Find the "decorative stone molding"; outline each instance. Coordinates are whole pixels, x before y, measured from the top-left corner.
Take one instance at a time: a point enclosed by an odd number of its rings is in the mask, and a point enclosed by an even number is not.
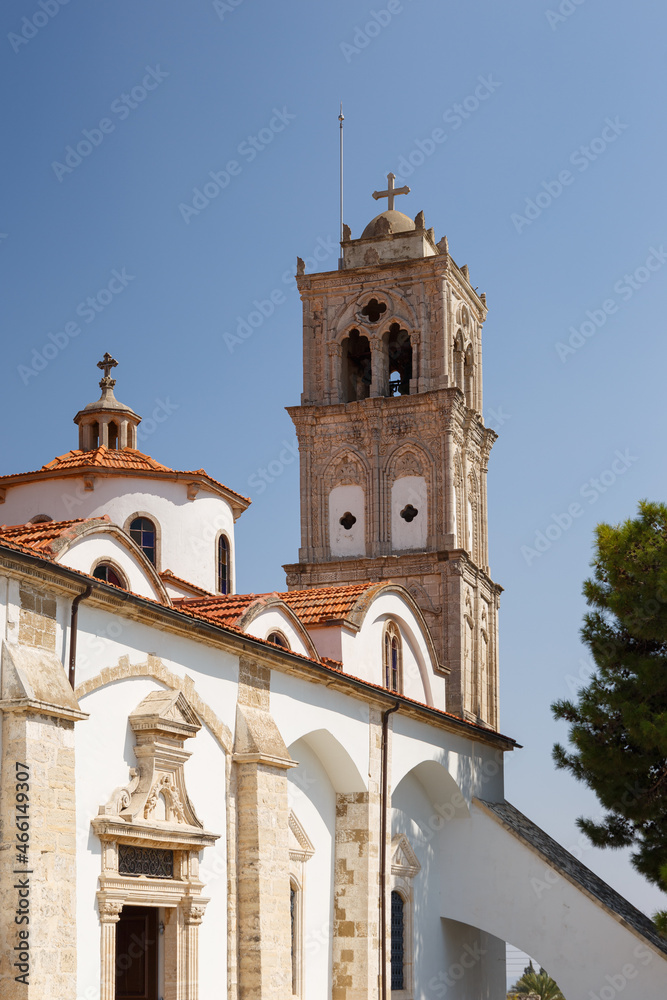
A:
[[[423,468],[422,464],[417,456],[414,452],[408,451],[400,455],[398,459],[393,464],[394,477],[398,478],[406,476],[419,476],[423,475]]]
[[[292,810],[290,811],[289,820],[289,828],[291,833],[289,854],[291,862],[305,862],[309,860],[315,852],[315,848],[305,832],[300,822]]]
[[[421,866],[405,834],[398,834],[392,838],[392,852],[391,871],[392,875],[407,878],[412,878],[420,872]]]

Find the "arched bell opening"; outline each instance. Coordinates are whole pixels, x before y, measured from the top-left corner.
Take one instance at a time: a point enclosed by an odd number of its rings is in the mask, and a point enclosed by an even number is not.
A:
[[[407,331],[401,328],[398,323],[392,323],[385,337],[386,352],[388,367],[388,396],[406,395],[410,394],[410,382],[412,378],[413,364],[413,351],[410,337]]]
[[[341,381],[343,402],[352,402],[369,398],[372,378],[371,353],[368,338],[360,334],[358,330],[353,329],[342,343],[342,376]]]

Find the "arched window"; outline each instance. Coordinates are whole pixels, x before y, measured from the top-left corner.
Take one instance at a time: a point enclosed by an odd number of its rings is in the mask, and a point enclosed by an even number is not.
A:
[[[463,372],[464,366],[463,341],[461,331],[458,331],[453,346],[453,370],[454,384],[459,388],[463,390],[464,386],[464,376]]]
[[[90,450],[96,450],[99,446],[99,425],[97,421],[96,421],[91,424],[90,441]]]
[[[31,524],[47,523],[53,521],[53,519],[51,516],[44,514],[39,514],[30,519],[28,523]]]
[[[465,384],[464,388],[466,400],[466,405],[471,408],[474,406],[474,360],[473,356],[472,345],[469,345],[465,354],[464,375]]]
[[[364,399],[369,397],[372,377],[371,370],[371,353],[368,339],[355,329],[350,331],[349,335],[342,341],[342,386],[343,402],[350,402]]]
[[[218,592],[226,595],[229,591],[229,546],[228,541],[225,535],[220,535],[218,539],[217,564],[217,574]]]
[[[405,989],[405,902],[400,892],[393,890],[391,894],[391,991],[400,991]]]
[[[115,422],[111,421],[108,425],[107,432],[108,448],[112,450],[117,450],[118,446],[118,428]]]
[[[409,394],[413,368],[412,347],[409,334],[396,323],[392,323],[386,338],[389,376],[389,395],[392,396]]]
[[[299,938],[300,908],[299,888],[294,880],[290,880],[290,928],[291,950],[291,967],[292,995],[298,995],[299,980],[300,944]]]
[[[402,658],[401,639],[399,630],[395,623],[390,621],[386,625],[384,633],[384,670],[385,686],[390,690],[401,693],[402,688]]]
[[[92,575],[97,579],[107,583],[112,584],[122,589],[128,589],[127,585],[119,572],[110,564],[102,562],[95,567]]]
[[[275,630],[268,635],[267,640],[276,644],[286,649],[291,649],[290,645],[287,639],[283,633],[279,631]]]
[[[137,516],[130,523],[129,529],[129,534],[142,551],[148,560],[155,566],[156,564],[156,528],[154,522],[148,518],[143,516]]]

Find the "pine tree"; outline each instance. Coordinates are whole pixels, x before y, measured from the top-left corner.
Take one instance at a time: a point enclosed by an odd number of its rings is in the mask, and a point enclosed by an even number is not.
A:
[[[605,812],[598,821],[579,817],[578,825],[596,847],[633,847],[632,864],[650,881],[667,889],[667,505],[641,501],[638,516],[614,527],[603,523],[597,527],[593,577],[585,582],[583,592],[592,610],[585,615],[581,634],[596,666],[590,681],[578,694],[578,701],[560,700],[551,707],[556,718],[569,722],[570,753],[557,743],[552,754],[558,767],[568,769],[595,792]]]

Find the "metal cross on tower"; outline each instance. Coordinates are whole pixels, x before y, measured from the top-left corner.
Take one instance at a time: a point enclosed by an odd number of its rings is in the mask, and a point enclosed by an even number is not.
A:
[[[112,388],[115,384],[115,380],[109,377],[111,369],[117,366],[118,362],[106,351],[103,360],[97,363],[97,367],[103,370],[104,375],[99,384],[101,388]]]
[[[372,196],[375,200],[386,197],[388,198],[388,210],[394,210],[394,200],[395,196],[410,193],[410,187],[406,185],[400,188],[395,188],[394,185],[395,176],[392,172],[387,175],[388,185],[387,190],[381,191],[374,191]]]

